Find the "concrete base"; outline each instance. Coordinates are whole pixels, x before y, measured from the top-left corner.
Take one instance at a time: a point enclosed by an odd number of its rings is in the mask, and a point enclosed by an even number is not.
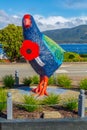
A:
[[[62,94],[67,92],[67,89],[60,88],[53,86],[55,87],[49,87],[48,86],[47,91],[50,95],[50,93],[58,94],[56,95]],[[23,94],[27,94],[28,95],[33,94],[30,87],[28,87],[24,86],[23,88],[23,86],[16,89],[20,92],[19,93]],[[36,88],[36,86],[33,86],[33,88]]]
[[[28,120],[6,120],[0,119],[0,130],[87,130],[87,118],[77,118],[75,119],[72,118],[68,119],[42,119],[34,120],[36,119]]]

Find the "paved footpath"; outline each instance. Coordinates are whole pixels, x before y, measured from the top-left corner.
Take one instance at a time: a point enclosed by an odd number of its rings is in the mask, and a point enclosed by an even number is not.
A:
[[[37,75],[37,74],[30,65],[29,63],[13,63],[11,64],[0,64],[0,80],[1,80],[3,76],[11,74],[14,76],[15,74],[15,70],[17,70],[19,74],[20,80],[24,78],[25,77],[30,76]],[[54,73],[54,77],[56,75],[62,74],[66,74],[70,76],[73,80],[77,80],[76,79],[78,80],[84,77],[87,77],[87,62],[85,63],[63,63],[59,69]]]
[[[69,90],[61,88],[54,86],[48,86],[47,91],[49,94],[54,93],[52,94],[60,95],[61,99],[64,99],[65,101],[65,99],[73,97],[78,98],[79,94],[79,91]],[[32,86],[30,87],[26,86],[22,86],[22,87],[11,89],[8,91],[12,93],[12,95],[13,101],[20,102],[22,102],[23,96],[24,95],[32,95],[33,94],[34,96],[34,93],[32,93],[31,89],[35,87],[38,87],[36,86]],[[38,97],[38,95],[35,95],[35,97]],[[41,99],[43,97],[42,95]]]

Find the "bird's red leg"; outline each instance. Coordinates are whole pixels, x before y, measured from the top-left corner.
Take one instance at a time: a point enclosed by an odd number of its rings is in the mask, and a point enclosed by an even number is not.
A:
[[[45,95],[48,96],[48,94],[46,90],[47,88],[48,81],[48,77],[46,76],[44,76],[43,79],[44,82],[43,87],[39,92],[39,96]]]
[[[44,82],[43,77],[40,76],[40,82],[37,88],[32,89],[32,92],[38,93],[42,90]]]

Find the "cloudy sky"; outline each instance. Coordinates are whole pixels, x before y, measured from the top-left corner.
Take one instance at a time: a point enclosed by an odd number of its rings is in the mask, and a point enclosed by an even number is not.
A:
[[[0,3],[0,29],[1,29],[8,25],[8,24],[12,24],[21,25],[21,21],[24,14],[28,13],[32,15],[35,19],[38,26],[41,31],[48,30],[64,28],[69,28],[83,24],[87,24],[87,0],[1,0]]]

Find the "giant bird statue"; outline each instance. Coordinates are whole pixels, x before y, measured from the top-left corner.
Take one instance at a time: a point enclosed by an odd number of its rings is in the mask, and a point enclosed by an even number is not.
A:
[[[37,88],[33,88],[35,89],[31,90],[39,95],[48,95],[47,90],[46,91],[49,77],[59,68],[63,61],[63,57],[64,51],[58,44],[47,36],[42,33],[38,28],[35,22],[33,17],[29,14],[25,14],[22,21],[23,31],[24,40],[22,45],[20,49],[20,52],[22,56],[24,56],[25,59],[29,61],[29,62],[33,68],[40,76],[40,82]]]

